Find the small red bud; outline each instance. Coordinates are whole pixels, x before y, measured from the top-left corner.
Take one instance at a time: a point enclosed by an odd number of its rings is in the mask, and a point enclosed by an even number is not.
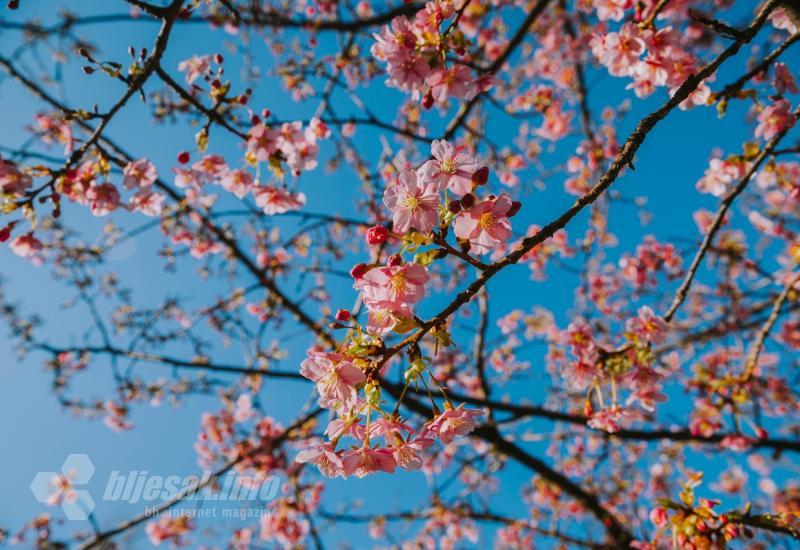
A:
[[[460,212],[461,208],[461,203],[460,201],[456,199],[457,200],[450,200],[447,206],[449,212],[456,214],[456,213]]]
[[[506,216],[510,218],[517,214],[520,210],[522,205],[521,206],[521,202],[517,201],[513,201],[509,209],[506,214]]]
[[[350,274],[354,279],[359,279],[363,277],[367,272],[370,268],[364,263],[357,264],[351,269]]]
[[[489,168],[484,166],[473,173],[471,177],[471,181],[475,186],[479,186],[483,185],[488,181],[489,175]]]
[[[215,54],[214,59],[215,63],[220,64],[222,64],[224,60],[223,56],[220,54]]]
[[[13,10],[14,10],[18,9],[19,5],[19,0],[9,0],[7,4],[8,9]]]
[[[462,197],[460,202],[463,209],[467,209],[471,208],[475,203],[475,197],[472,193],[467,193]]]
[[[338,309],[335,316],[335,319],[340,322],[346,322],[351,319],[351,314],[349,310],[343,309]]]
[[[422,107],[427,110],[431,108],[433,108],[432,107],[434,103],[434,99],[432,93],[429,91],[423,98],[422,103]]]
[[[258,115],[253,115],[250,120],[251,124],[255,126],[256,125],[258,125],[261,121]]]
[[[185,164],[189,162],[190,158],[190,153],[186,151],[181,151],[178,155],[177,159],[180,164]]]
[[[11,226],[7,226],[0,230],[0,242],[4,242],[8,240],[10,238],[11,234],[12,227]]]
[[[376,225],[368,229],[366,235],[366,239],[368,243],[372,245],[376,245],[381,244],[387,240],[389,232],[387,228],[381,225]]]
[[[262,116],[265,118],[269,118],[271,115],[271,111],[268,109],[266,108],[262,110]]]
[[[387,264],[389,267],[393,267],[401,265],[403,262],[402,257],[398,254],[394,254],[389,257]]]

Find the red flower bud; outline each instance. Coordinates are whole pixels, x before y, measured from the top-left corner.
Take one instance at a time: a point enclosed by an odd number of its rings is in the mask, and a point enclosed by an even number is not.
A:
[[[360,263],[351,268],[350,275],[355,279],[359,279],[363,277],[370,268],[364,263]]]
[[[517,201],[513,201],[509,209],[506,214],[507,217],[512,217],[516,214],[518,213],[521,208],[521,202]]]
[[[460,201],[456,199],[457,200],[452,200],[448,203],[447,207],[450,212],[455,214],[456,213],[460,212],[461,208],[461,203]]]
[[[4,242],[8,240],[10,238],[11,234],[12,227],[13,226],[9,225],[0,230],[0,242]]]
[[[224,60],[223,56],[220,54],[215,54],[214,59],[214,61],[218,64],[222,64]]]
[[[460,202],[463,209],[467,209],[471,208],[475,203],[475,197],[472,193],[467,193],[462,197]]]
[[[370,228],[369,228],[366,234],[366,239],[368,243],[372,245],[376,245],[381,244],[387,240],[389,232],[387,228],[381,225],[376,225]]]
[[[181,151],[178,156],[177,159],[180,164],[185,164],[189,162],[190,158],[190,153],[186,151]]]
[[[431,108],[433,108],[432,107],[434,103],[434,99],[432,94],[430,91],[423,97],[422,102],[422,107],[427,110]]]
[[[485,184],[488,180],[489,176],[489,168],[484,166],[476,171],[472,174],[471,179],[472,183],[476,186],[480,186]]]
[[[262,117],[267,118],[269,118],[271,115],[271,111],[268,109],[266,108],[262,110]]]
[[[258,125],[261,121],[259,117],[257,115],[253,115],[250,120],[251,124],[255,126],[256,125]]]
[[[351,314],[349,310],[343,309],[338,309],[335,316],[335,319],[340,322],[345,322],[351,319]]]
[[[388,260],[388,266],[390,267],[394,267],[402,264],[403,262],[402,258],[399,254],[395,254],[391,256],[390,256]]]

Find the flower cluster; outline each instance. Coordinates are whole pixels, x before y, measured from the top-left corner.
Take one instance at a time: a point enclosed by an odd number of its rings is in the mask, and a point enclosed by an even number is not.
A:
[[[384,341],[392,332],[403,333],[413,329],[420,323],[413,309],[426,295],[426,285],[431,277],[427,266],[436,259],[454,252],[462,259],[476,263],[470,253],[484,255],[505,245],[511,234],[510,219],[521,207],[506,194],[478,197],[473,193],[489,179],[489,170],[464,150],[444,141],[433,141],[430,158],[417,169],[403,169],[391,180],[384,193],[384,203],[391,212],[392,230],[378,224],[366,232],[367,243],[375,247],[391,241],[404,243],[401,251],[371,265],[357,264],[351,272],[367,313],[367,323],[363,326],[346,310],[337,311],[334,328],[349,328],[348,335],[335,352],[312,348],[301,366],[301,374],[317,384],[320,406],[336,411],[337,415],[325,432],[329,439],[301,452],[297,460],[314,464],[327,476],[364,476],[379,470],[391,472],[397,468],[418,469],[423,465],[422,452],[436,440],[449,444],[456,436],[470,433],[482,411],[452,405],[436,375],[436,358],[424,357],[417,346],[410,355],[411,365],[405,373],[406,386],[428,379],[445,394],[444,411],[434,405],[432,419],[418,430],[408,425],[394,412],[384,411],[379,376],[387,365]],[[359,443],[348,450],[337,450],[338,442],[344,437],[355,439]],[[446,242],[447,233],[452,226],[460,252]],[[443,329],[433,333],[442,344],[449,345],[449,337]],[[402,251],[417,251],[412,261],[403,260]],[[434,244],[444,247],[417,253],[422,246]],[[383,445],[373,445],[381,437]]]
[[[638,25],[630,21],[623,24],[618,31],[595,34],[591,41],[592,52],[599,62],[606,67],[611,75],[619,77],[628,77],[634,80],[628,86],[640,98],[647,97],[659,87],[665,87],[672,93],[691,75],[699,68],[698,59],[681,46],[681,32],[669,26],[658,30],[647,28],[643,29]],[[696,89],[680,106],[684,109],[707,103],[711,96],[711,91],[704,81]],[[617,19],[616,15],[610,18]]]
[[[491,79],[486,77],[476,77],[468,66],[457,62],[449,62],[447,54],[451,51],[463,52],[465,48],[465,35],[457,29],[458,23],[455,19],[460,18],[461,14],[457,12],[452,2],[430,1],[410,20],[404,16],[398,16],[374,35],[375,39],[371,52],[374,57],[387,63],[388,85],[413,93],[415,98],[421,98],[424,107],[429,108],[435,103],[444,104],[450,97],[459,99],[468,98],[479,92],[487,90],[491,85]],[[451,24],[445,24],[450,19]]]

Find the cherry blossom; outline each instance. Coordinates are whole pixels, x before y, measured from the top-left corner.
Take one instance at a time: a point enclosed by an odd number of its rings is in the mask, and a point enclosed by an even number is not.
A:
[[[384,203],[392,212],[393,227],[397,231],[403,233],[413,228],[423,232],[428,232],[438,225],[438,208],[440,200],[438,195],[432,187],[423,183],[415,171],[403,171],[395,183],[387,187],[384,193]]]
[[[490,197],[457,215],[454,224],[455,233],[458,238],[468,242],[475,253],[480,254],[485,254],[491,251],[504,242],[511,236],[511,225],[508,217],[514,213],[514,203],[508,195],[502,194],[497,197]]]

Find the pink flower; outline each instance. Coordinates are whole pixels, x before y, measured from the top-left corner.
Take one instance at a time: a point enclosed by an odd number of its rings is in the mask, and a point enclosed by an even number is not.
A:
[[[155,167],[148,159],[140,159],[126,165],[123,171],[124,177],[123,184],[126,189],[137,189],[150,186],[154,183],[157,177],[157,172]]]
[[[187,516],[181,515],[174,517],[169,515],[165,515],[147,524],[146,531],[152,545],[158,545],[169,540],[173,546],[181,546],[185,544],[185,535],[194,529],[194,524]]]
[[[208,181],[220,178],[229,170],[224,158],[218,155],[206,155],[199,161],[193,164],[192,167],[201,180]]]
[[[166,198],[163,194],[145,190],[137,192],[130,200],[129,207],[132,211],[137,211],[147,216],[154,217],[160,215],[163,209],[163,204]]]
[[[357,449],[348,452],[344,454],[343,459],[344,472],[345,476],[355,475],[356,477],[361,478],[379,471],[384,471],[390,473],[394,472],[397,464],[391,450],[386,448],[370,448],[365,445]]]
[[[443,103],[450,97],[463,98],[474,92],[472,73],[471,69],[464,65],[458,64],[449,69],[438,68],[433,70],[425,79],[426,84],[430,86],[433,98],[439,103]]]
[[[384,203],[392,212],[394,229],[399,232],[404,233],[412,227],[422,232],[428,232],[438,225],[439,219],[437,209],[440,202],[439,196],[431,186],[424,185],[418,179],[417,173],[413,171],[404,171],[400,175],[396,183],[387,187],[384,193]]]
[[[57,474],[51,479],[50,484],[53,488],[53,492],[47,497],[47,504],[51,506],[58,506],[65,502],[69,503],[77,501],[77,494],[74,490],[73,485],[73,481],[75,478],[75,471],[68,474]]]
[[[591,428],[612,433],[619,431],[621,422],[628,414],[625,410],[617,406],[604,409],[593,413],[587,423]]]
[[[315,141],[318,139],[326,139],[330,137],[331,131],[329,127],[321,120],[317,117],[312,117],[309,122],[306,131],[306,136],[309,141]]]
[[[656,507],[651,510],[649,516],[650,520],[656,527],[660,528],[664,527],[667,523],[669,518],[665,509],[660,507]]]
[[[590,43],[593,53],[600,63],[607,67],[612,76],[625,76],[631,73],[645,49],[645,43],[639,35],[639,31],[635,24],[628,22],[621,27],[619,33],[611,32],[603,36],[594,36]]]
[[[411,262],[399,265],[382,267],[370,269],[362,278],[357,280],[354,286],[362,292],[365,304],[370,310],[382,308],[404,316],[410,315],[409,305],[417,302],[423,298],[425,293],[424,286],[429,279],[427,269],[423,266]]]
[[[708,193],[717,197],[723,196],[728,191],[732,184],[743,176],[747,167],[747,163],[743,161],[733,160],[725,160],[717,158],[712,158],[709,164],[709,168],[705,172],[703,177],[697,182],[696,187],[701,193]]]
[[[16,164],[10,161],[0,159],[0,193],[16,196],[20,196],[24,194],[26,190],[30,188],[32,184],[32,180],[31,176],[19,170]]]
[[[438,192],[446,188],[458,195],[463,195],[470,192],[473,187],[472,176],[479,168],[476,159],[444,140],[434,140],[431,146],[431,153],[434,158],[426,162],[418,171],[419,178],[427,184],[433,184],[434,191]]]
[[[664,335],[667,330],[667,324],[661,317],[656,315],[649,306],[641,306],[638,311],[638,317],[629,319],[626,324],[626,329],[635,335],[643,342],[658,344],[664,341]]]
[[[253,192],[257,206],[263,210],[268,215],[282,214],[294,210],[299,210],[306,202],[306,196],[302,193],[293,193],[283,188],[279,188],[272,186],[261,186],[253,188]]]
[[[711,437],[722,427],[720,411],[706,399],[702,399],[695,402],[695,408],[691,415],[689,428],[692,436]]]
[[[268,127],[261,122],[251,128],[248,134],[247,151],[256,161],[267,161],[278,150],[277,139],[278,135],[276,131]]]
[[[475,418],[486,415],[485,411],[477,409],[465,409],[463,403],[459,407],[454,409],[447,404],[444,411],[424,427],[422,436],[426,437],[431,435],[439,438],[443,443],[448,444],[457,436],[462,436],[470,433],[475,429],[476,425]]]
[[[320,395],[322,403],[334,405],[340,404],[346,407],[355,404],[358,393],[354,385],[364,382],[366,378],[364,372],[339,354],[333,353],[325,353],[313,350],[309,350],[307,359],[301,363],[300,373],[305,377],[317,383],[317,389]]]
[[[12,251],[17,255],[26,258],[32,257],[43,249],[43,245],[39,240],[34,237],[32,233],[27,233],[27,234],[16,237],[9,245]]]
[[[544,120],[542,126],[534,130],[534,134],[538,136],[555,142],[568,134],[573,116],[572,112],[562,110],[561,106],[557,101],[544,111]]]
[[[720,447],[738,452],[742,452],[747,450],[753,446],[754,439],[741,434],[731,434],[725,436],[719,443]]]
[[[768,18],[774,27],[777,29],[787,30],[791,34],[797,33],[797,27],[789,15],[784,8],[776,8],[770,13]]]
[[[327,477],[332,478],[339,476],[344,477],[344,465],[340,455],[341,452],[337,453],[330,442],[316,445],[300,452],[295,458],[296,462],[303,463],[308,463],[316,466],[323,475]]]
[[[422,467],[423,461],[421,454],[429,447],[433,444],[433,440],[426,438],[417,438],[406,442],[400,441],[395,442],[395,445],[392,447],[393,455],[398,466],[407,470],[416,470]]]
[[[507,215],[512,206],[512,202],[509,196],[504,193],[497,197],[491,197],[476,204],[468,210],[460,212],[456,217],[454,223],[454,230],[457,237],[470,243],[472,251],[478,254],[486,254],[507,240],[511,235],[511,225]]]
[[[630,9],[633,5],[633,0],[595,0],[594,4],[596,9],[598,19],[602,21],[610,20],[619,21],[625,16],[625,10]]]
[[[769,140],[777,134],[793,126],[797,119],[791,111],[791,103],[785,99],[780,99],[771,105],[765,108],[758,116],[759,123],[755,131],[755,136]]]
[[[417,37],[413,30],[409,21],[406,17],[401,16],[393,18],[390,25],[384,25],[379,33],[372,34],[376,41],[371,48],[372,55],[381,60],[386,60],[391,57],[401,55],[405,52],[413,52],[417,42]]]
[[[56,142],[64,144],[64,154],[69,155],[73,149],[73,135],[69,123],[59,116],[53,116],[39,113],[35,117],[37,125],[35,130],[40,136],[43,142],[50,144]]]
[[[209,70],[211,62],[211,55],[205,55],[203,56],[194,56],[179,63],[178,70],[182,72],[186,71],[185,79],[187,84],[191,84],[198,78],[202,77]]]
[[[120,204],[120,194],[116,187],[110,183],[101,183],[103,184],[94,185],[89,188],[86,193],[86,197],[90,205],[92,214],[96,216],[105,216],[118,208]]]
[[[251,174],[245,170],[241,169],[227,171],[222,177],[221,182],[222,187],[236,196],[241,199],[248,193],[253,186],[254,180]]]
[[[798,87],[794,77],[788,67],[783,63],[776,63],[774,68],[775,74],[773,84],[778,94],[793,93],[798,93]]]

